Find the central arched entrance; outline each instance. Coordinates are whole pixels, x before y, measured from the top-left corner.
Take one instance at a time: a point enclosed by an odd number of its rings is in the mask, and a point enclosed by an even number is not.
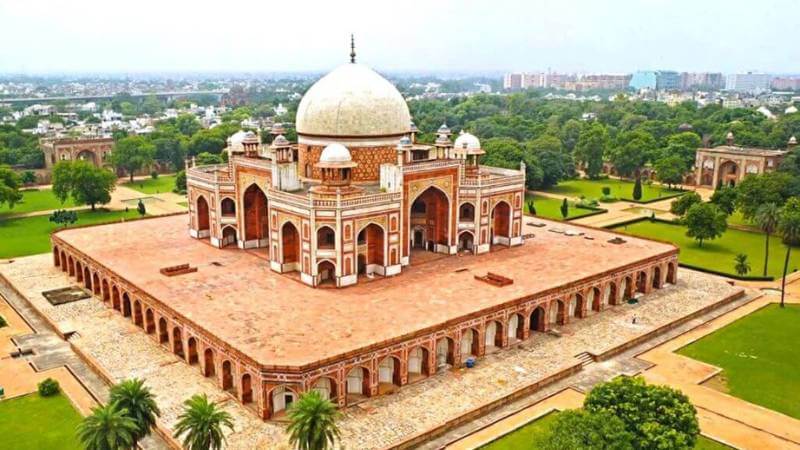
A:
[[[203,238],[208,236],[210,232],[209,211],[208,203],[204,197],[200,196],[197,200],[196,204],[197,224],[198,238]]]
[[[290,271],[299,269],[298,265],[300,257],[300,239],[298,231],[292,222],[286,222],[281,229],[282,254],[283,268],[284,271]]]
[[[365,227],[359,232],[357,241],[358,249],[358,274],[370,276],[376,273],[380,275],[384,274],[385,259],[384,248],[384,230],[377,224],[371,223]]]
[[[98,162],[95,153],[89,150],[81,150],[77,156],[77,159],[84,161],[86,161],[96,166],[98,166]]]
[[[492,211],[491,216],[492,227],[491,228],[491,243],[493,244],[510,245],[510,219],[511,209],[508,203],[501,201],[496,204]]]
[[[268,218],[267,197],[257,185],[253,184],[245,190],[243,197],[244,209],[244,226],[246,246],[251,247],[258,247],[267,244],[268,234]]]
[[[411,205],[409,213],[410,220],[409,227],[409,246],[413,249],[422,249],[433,252],[444,253],[449,253],[450,245],[450,201],[443,191],[438,188],[431,186],[418,195]]]
[[[740,169],[737,163],[733,161],[725,161],[724,163],[720,164],[719,168],[718,177],[718,184],[725,186],[734,186],[739,178],[739,173]]]

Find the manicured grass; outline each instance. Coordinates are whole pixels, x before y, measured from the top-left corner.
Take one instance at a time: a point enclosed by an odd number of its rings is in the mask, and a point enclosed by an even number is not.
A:
[[[656,221],[645,220],[616,228],[614,230],[638,236],[671,242],[680,247],[679,262],[728,274],[735,275],[735,256],[740,253],[747,254],[751,267],[750,276],[762,276],[765,246],[765,234],[729,228],[719,239],[704,242],[702,247],[693,239],[686,236],[686,226]],[[777,236],[773,236],[770,240],[769,265],[767,274],[776,278],[781,277],[786,248]],[[789,272],[796,271],[800,266],[800,248],[793,249],[790,259]]]
[[[188,202],[184,202],[186,201],[182,202],[178,202],[177,204],[184,207],[188,208]]]
[[[68,399],[62,394],[50,397],[42,397],[37,394],[32,394],[21,397],[0,401],[0,449],[29,450],[55,449],[64,450],[78,450],[82,448],[76,435],[76,428],[82,419],[81,415],[75,410]]]
[[[800,403],[797,395],[800,391],[800,348],[796,341],[800,320],[800,305],[788,304],[783,309],[777,304],[771,304],[730,324],[719,330],[679,350],[678,353],[722,368],[730,394],[745,400],[788,415],[800,419]]]
[[[49,221],[49,214],[29,217],[0,220],[0,259],[50,252],[50,245],[49,234],[57,228],[55,224]],[[93,212],[87,209],[78,211],[78,220],[73,226],[96,224],[118,221],[124,218],[128,219],[140,217],[135,208],[131,208],[128,212],[122,211],[111,211],[99,209]]]
[[[44,211],[71,207],[75,206],[74,201],[68,197],[64,204],[58,200],[50,189],[44,189],[40,190],[28,190],[22,191],[23,198],[10,209],[5,202],[0,208],[0,218],[11,215],[40,211]]]
[[[635,182],[611,178],[595,180],[583,179],[577,179],[561,181],[557,185],[547,189],[547,192],[559,194],[574,197],[579,197],[583,196],[590,199],[600,199],[602,196],[602,188],[607,185],[611,190],[611,195],[621,200],[633,201],[632,195]],[[657,184],[648,185],[643,183],[642,188],[642,197],[640,201],[644,202],[673,195],[679,194],[680,191],[668,189]]]
[[[537,215],[548,219],[563,220],[560,210],[563,199],[552,198],[539,195],[532,195],[528,194],[525,198],[524,213],[530,214],[528,207],[528,201],[533,199]],[[568,218],[574,218],[581,217],[592,214],[596,212],[589,209],[575,207],[575,202],[569,201]]]
[[[171,192],[175,187],[175,175],[161,175],[155,179],[151,178],[136,180],[133,183],[129,182],[123,183],[124,186],[146,194],[153,194]]]
[[[535,437],[549,430],[558,414],[558,411],[547,414],[483,446],[478,449],[483,450],[503,450],[534,449],[533,444]],[[714,440],[712,440],[700,435],[695,446],[695,450],[728,450],[731,448]]]

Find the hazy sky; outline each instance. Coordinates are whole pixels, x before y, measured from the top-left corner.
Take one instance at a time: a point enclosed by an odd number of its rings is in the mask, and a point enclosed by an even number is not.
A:
[[[349,33],[355,33],[359,61],[381,70],[479,71],[494,70],[547,70],[594,72],[627,72],[639,69],[668,69],[683,70],[800,72],[800,47],[794,19],[800,11],[799,0],[491,0],[478,1],[414,0],[390,1],[225,0],[212,2],[205,0],[57,0],[0,0],[0,72],[283,71],[327,70],[348,60]]]

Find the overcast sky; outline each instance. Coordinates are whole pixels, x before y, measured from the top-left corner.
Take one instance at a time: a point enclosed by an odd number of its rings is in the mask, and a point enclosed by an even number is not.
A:
[[[0,72],[25,72],[282,71],[324,71],[348,60],[349,33],[355,33],[359,61],[381,70],[471,71],[546,70],[589,72],[628,72],[640,69],[664,69],[732,72],[754,70],[774,72],[800,72],[800,48],[795,19],[800,11],[799,0],[494,0],[472,1],[422,0],[381,1],[233,0],[129,0],[0,0]]]

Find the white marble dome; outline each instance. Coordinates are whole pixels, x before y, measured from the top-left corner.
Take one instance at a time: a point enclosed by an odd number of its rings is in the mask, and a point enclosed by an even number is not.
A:
[[[459,150],[481,150],[481,145],[479,139],[475,136],[462,130],[457,138],[454,143],[454,149]]]
[[[351,155],[348,149],[343,144],[333,143],[325,147],[322,152],[320,158],[320,163],[346,163],[352,161]]]
[[[311,86],[299,103],[296,120],[296,128],[299,135],[339,137],[363,137],[397,135],[409,133],[411,121],[409,109],[401,94],[392,84],[370,68],[356,63],[349,63],[338,67]]]

